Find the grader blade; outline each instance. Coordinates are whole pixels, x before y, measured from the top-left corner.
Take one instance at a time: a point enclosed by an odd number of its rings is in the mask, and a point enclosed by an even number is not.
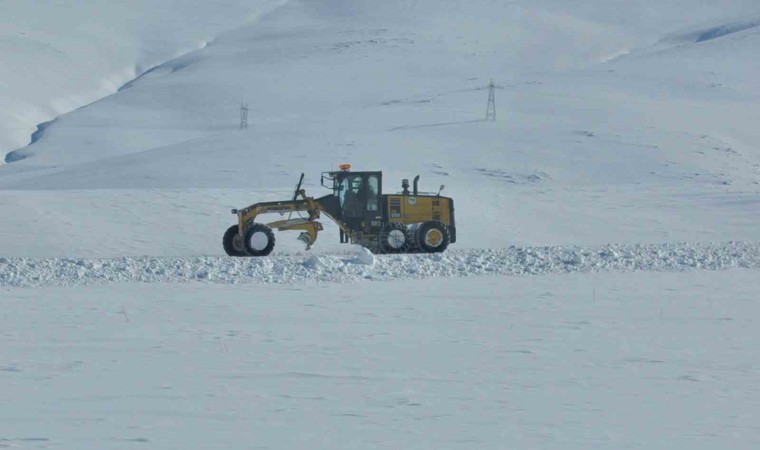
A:
[[[306,250],[309,250],[317,239],[318,235],[318,232],[323,230],[323,225],[317,221],[310,221],[306,219],[299,218],[297,219],[290,219],[278,221],[267,224],[269,227],[277,229],[278,231],[295,230],[304,230],[297,238],[306,244]]]

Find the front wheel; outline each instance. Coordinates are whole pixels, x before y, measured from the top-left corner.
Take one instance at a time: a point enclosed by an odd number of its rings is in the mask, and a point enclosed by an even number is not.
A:
[[[237,257],[241,257],[248,256],[245,248],[243,244],[243,240],[239,233],[239,229],[238,225],[233,225],[224,233],[223,240],[223,248],[228,256]]]
[[[448,246],[450,242],[450,234],[447,226],[443,223],[439,221],[430,221],[424,223],[418,228],[416,238],[418,246],[425,252],[432,253],[443,252]]]
[[[271,228],[263,224],[255,223],[245,230],[243,241],[243,244],[247,252],[251,256],[265,256],[271,253],[275,244],[275,238]]]

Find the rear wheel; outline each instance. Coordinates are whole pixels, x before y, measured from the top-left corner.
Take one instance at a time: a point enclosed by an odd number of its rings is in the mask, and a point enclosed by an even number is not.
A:
[[[448,246],[450,242],[450,234],[447,226],[443,223],[439,221],[430,221],[424,223],[418,228],[416,237],[417,245],[425,252],[430,253],[443,252]]]
[[[275,238],[271,228],[263,224],[255,223],[245,230],[243,241],[243,244],[247,253],[251,256],[265,256],[271,253],[275,244]]]
[[[382,228],[379,234],[379,240],[378,245],[381,253],[403,253],[409,250],[411,241],[407,227],[403,224],[394,222],[386,225]]]
[[[223,247],[227,255],[235,257],[241,257],[248,256],[245,248],[243,244],[243,240],[238,231],[238,225],[232,225],[225,233],[223,237]]]

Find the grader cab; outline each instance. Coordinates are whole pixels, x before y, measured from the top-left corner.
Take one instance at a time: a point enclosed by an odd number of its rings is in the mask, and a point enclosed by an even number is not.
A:
[[[394,194],[383,194],[383,177],[380,171],[351,171],[351,165],[340,165],[340,170],[322,173],[321,184],[333,192],[320,198],[308,197],[302,187],[304,175],[298,181],[292,200],[257,203],[248,207],[231,211],[238,217],[237,223],[229,228],[223,238],[223,247],[229,256],[266,256],[273,250],[275,242],[273,228],[279,231],[300,230],[299,239],[305,243],[308,251],[314,243],[323,227],[318,220],[323,214],[335,222],[340,229],[340,242],[361,245],[376,253],[442,252],[452,243],[456,242],[456,233],[453,199],[441,196],[442,186],[437,193],[423,193],[418,190],[419,176],[415,177],[412,191],[407,179],[402,181],[402,191]],[[291,214],[290,218],[267,223],[256,222],[260,215],[269,213]],[[292,213],[306,212],[306,217],[292,218]]]

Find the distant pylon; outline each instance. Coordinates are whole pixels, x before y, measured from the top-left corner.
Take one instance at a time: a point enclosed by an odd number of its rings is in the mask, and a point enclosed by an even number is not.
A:
[[[241,130],[249,128],[248,127],[248,104],[246,103],[241,103],[240,112],[240,128]]]
[[[485,121],[495,121],[496,119],[495,91],[495,84],[491,78],[489,86],[489,93],[487,109]]]

